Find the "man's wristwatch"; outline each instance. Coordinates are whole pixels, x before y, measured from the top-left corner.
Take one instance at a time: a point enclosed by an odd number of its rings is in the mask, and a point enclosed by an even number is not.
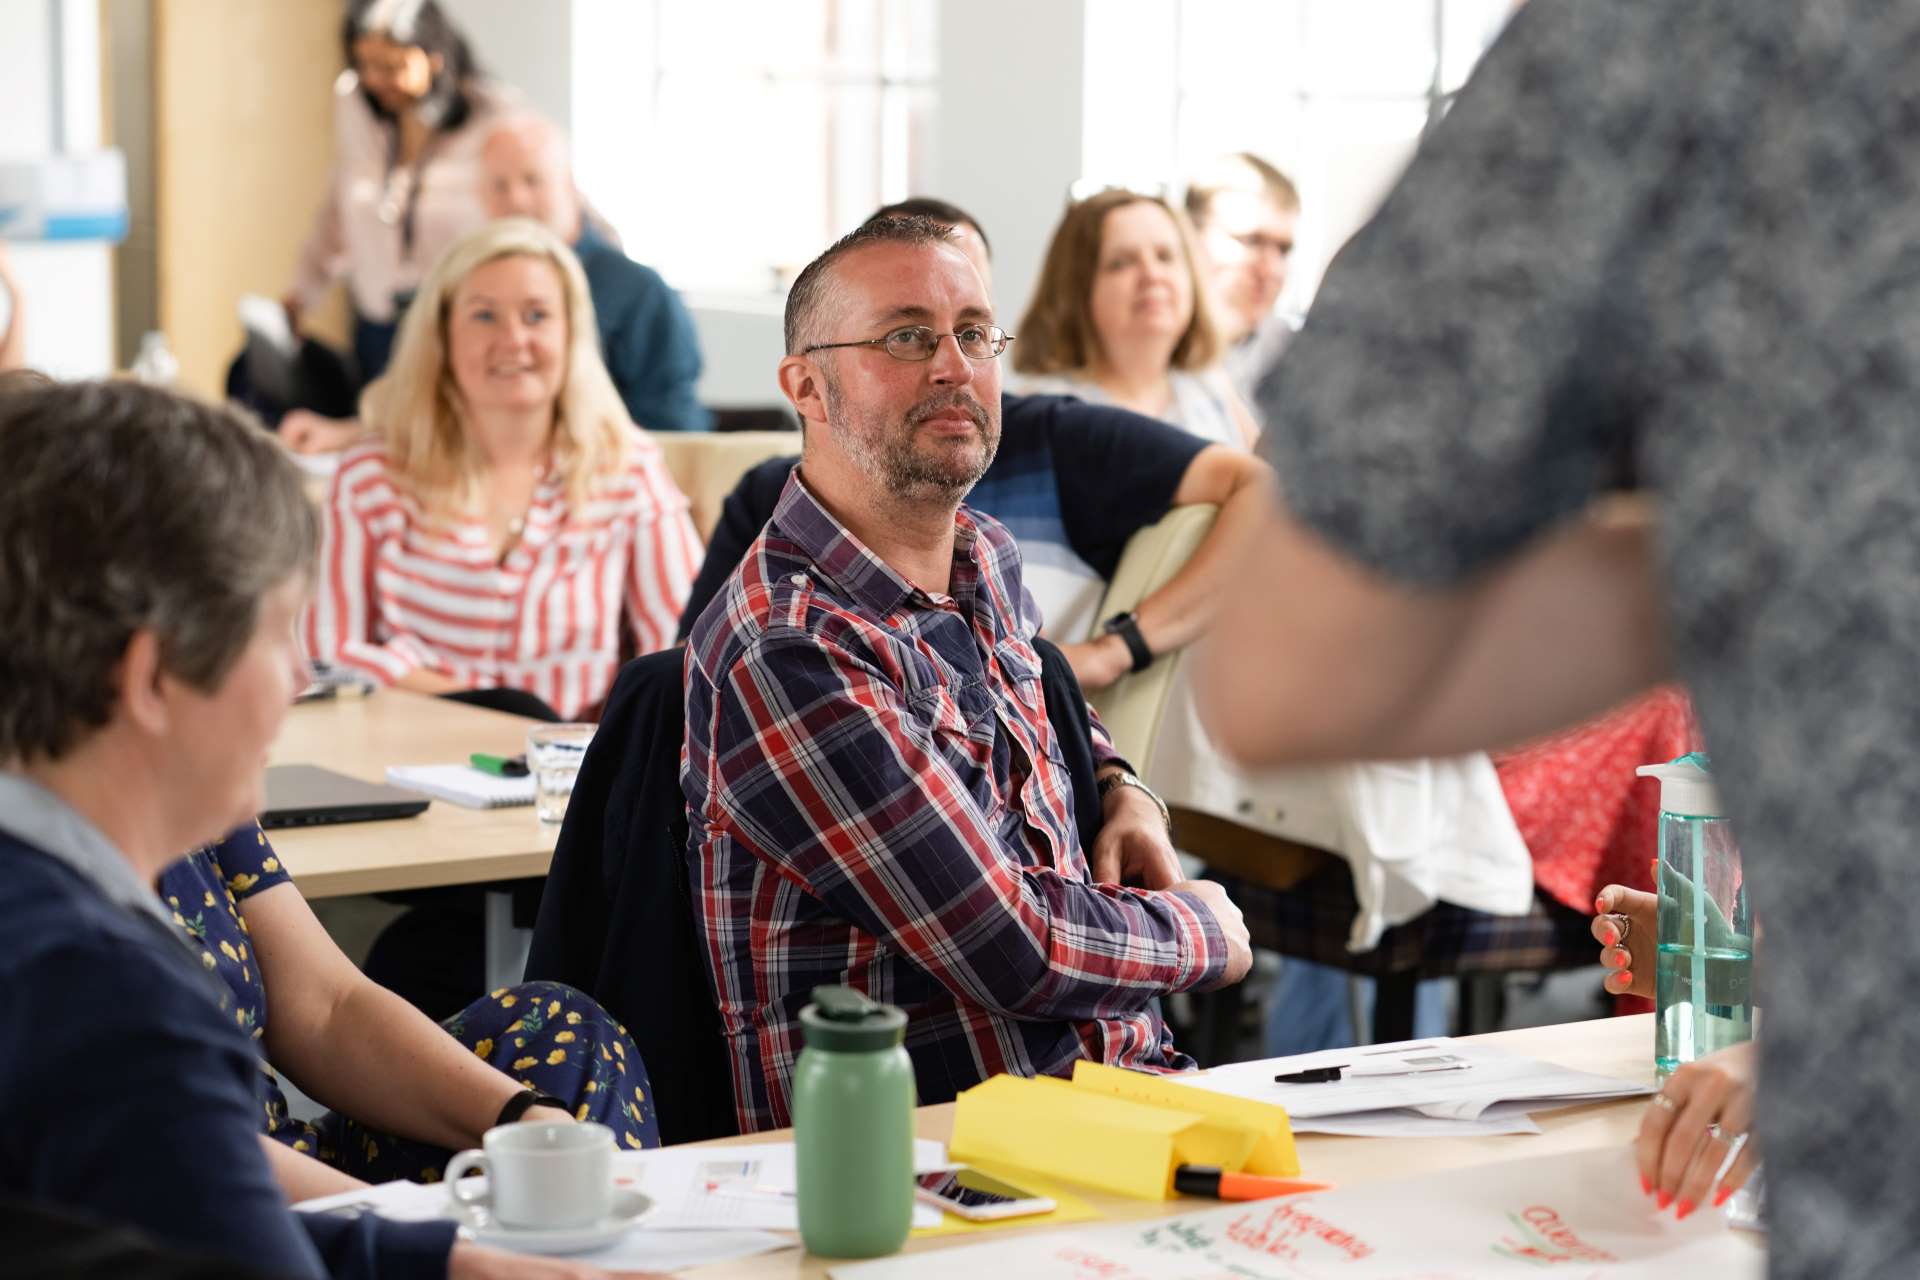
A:
[[[1136,673],[1145,670],[1153,661],[1155,656],[1148,647],[1141,634],[1134,613],[1127,611],[1115,615],[1104,622],[1101,627],[1102,633],[1121,636],[1133,660],[1129,671]]]
[[[1171,833],[1171,817],[1167,804],[1132,771],[1118,769],[1101,777],[1098,784],[1099,793],[1102,801],[1113,791],[1122,787],[1135,787],[1149,797],[1158,809],[1168,832]]]

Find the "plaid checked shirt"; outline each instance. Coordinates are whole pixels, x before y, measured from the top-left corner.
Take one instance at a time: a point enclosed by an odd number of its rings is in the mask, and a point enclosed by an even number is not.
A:
[[[950,598],[916,589],[871,553],[814,500],[794,474],[769,525],[693,632],[687,657],[687,745],[682,774],[692,834],[688,853],[698,927],[731,1052],[736,1106],[743,1133],[791,1124],[789,1080],[803,1043],[797,1016],[817,984],[844,983],[904,1009],[921,1103],[941,1102],[994,1073],[1064,1073],[1078,1057],[1153,1071],[1191,1068],[1149,1003],[1156,996],[1216,981],[1226,965],[1225,943],[1209,910],[1190,895],[1093,884],[1073,819],[1070,781],[1045,712],[1038,657],[1030,642],[1041,621],[1021,582],[1019,552],[1003,526],[964,507],[958,512]],[[1096,758],[1117,762],[1110,739],[1095,720]]]

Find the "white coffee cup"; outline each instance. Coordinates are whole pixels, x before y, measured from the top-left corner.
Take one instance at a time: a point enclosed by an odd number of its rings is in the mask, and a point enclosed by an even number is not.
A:
[[[526,1229],[552,1229],[590,1226],[605,1221],[612,1211],[614,1138],[610,1128],[595,1123],[517,1123],[494,1127],[484,1135],[483,1150],[467,1149],[451,1158],[444,1174],[454,1201],[461,1206],[484,1206],[501,1226]],[[476,1170],[488,1175],[486,1192],[460,1179]]]

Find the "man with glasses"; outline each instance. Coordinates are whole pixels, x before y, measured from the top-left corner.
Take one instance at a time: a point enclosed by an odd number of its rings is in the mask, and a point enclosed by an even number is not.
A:
[[[1274,310],[1286,283],[1300,214],[1300,199],[1294,183],[1276,167],[1253,153],[1241,152],[1226,157],[1197,177],[1187,190],[1184,204],[1198,235],[1198,244],[1210,271],[1219,320],[1229,347],[1224,362],[1236,391],[1251,404],[1259,378],[1280,358],[1299,326],[1298,316]]]
[[[1260,516],[1263,489],[1273,480],[1267,466],[1241,450],[1200,439],[1155,418],[1066,396],[1004,394],[1000,398],[1002,445],[968,497],[968,507],[991,515],[1012,533],[1021,549],[1023,582],[1040,608],[1044,634],[1059,644],[1082,688],[1089,691],[1107,687],[1154,656],[1177,651],[1199,636],[1211,614],[1210,603],[1226,585],[1233,544]],[[797,457],[771,458],[747,471],[726,499],[679,624],[683,641],[771,517]],[[1221,515],[1186,564],[1126,616],[1102,620],[1097,613],[1130,539],[1178,505],[1217,505]],[[915,197],[877,209],[866,221],[918,214],[947,227],[992,297],[993,274],[987,235],[965,211],[941,199]],[[1084,640],[1102,622],[1112,624]]]
[[[686,788],[697,921],[731,1051],[738,1118],[744,1132],[790,1124],[789,1078],[801,1044],[797,1016],[816,984],[848,982],[905,1009],[921,1102],[941,1102],[994,1073],[1066,1073],[1079,1057],[1153,1071],[1187,1068],[1152,1003],[1158,995],[1237,982],[1252,960],[1241,915],[1216,885],[1182,881],[1159,802],[1133,778],[1096,722],[1093,729],[1105,818],[1095,850],[1083,849],[1031,642],[1039,627],[1011,536],[960,502],[991,463],[1000,439],[999,355],[1010,339],[996,326],[985,286],[944,224],[911,216],[875,221],[844,237],[803,272],[789,294],[780,385],[806,424],[804,453],[766,528],[693,631],[688,654]],[[1092,883],[1090,859],[1110,860],[1134,887]]]

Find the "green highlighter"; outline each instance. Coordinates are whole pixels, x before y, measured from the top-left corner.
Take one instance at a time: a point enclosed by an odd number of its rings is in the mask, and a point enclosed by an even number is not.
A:
[[[507,777],[525,777],[529,771],[524,755],[508,757],[479,753],[472,753],[469,758],[470,764],[473,768],[498,776]]]

